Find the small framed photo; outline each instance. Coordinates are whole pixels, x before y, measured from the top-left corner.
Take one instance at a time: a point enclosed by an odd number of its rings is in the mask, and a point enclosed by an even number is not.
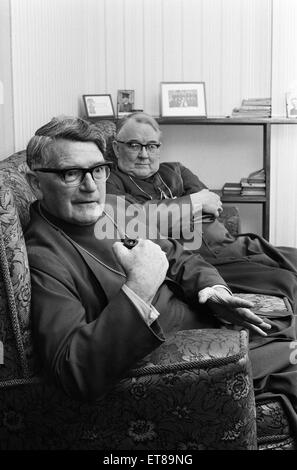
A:
[[[286,101],[287,117],[290,118],[297,118],[297,90],[294,92],[290,92],[286,93]]]
[[[98,117],[103,118],[114,118],[115,116],[111,95],[107,94],[103,95],[99,94],[97,95],[83,95],[83,98],[87,116],[89,118],[94,118]]]
[[[161,82],[160,87],[160,111],[161,117],[197,117],[206,118],[207,116],[206,105],[205,82]]]
[[[118,117],[123,117],[123,116],[131,114],[133,112],[134,104],[134,90],[118,90],[117,97],[117,113]]]

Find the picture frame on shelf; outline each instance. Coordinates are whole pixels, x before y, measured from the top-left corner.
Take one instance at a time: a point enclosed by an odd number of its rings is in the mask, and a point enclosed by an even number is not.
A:
[[[286,105],[287,117],[290,118],[297,118],[297,89],[296,91],[288,92],[286,94]]]
[[[188,117],[207,118],[205,82],[160,82],[160,113],[161,117]]]
[[[118,90],[117,95],[117,115],[118,117],[122,117],[130,114],[133,112],[134,104],[134,90]]]
[[[109,94],[91,94],[89,95],[83,95],[83,99],[85,107],[87,118],[114,118],[115,116],[114,108],[111,95]]]

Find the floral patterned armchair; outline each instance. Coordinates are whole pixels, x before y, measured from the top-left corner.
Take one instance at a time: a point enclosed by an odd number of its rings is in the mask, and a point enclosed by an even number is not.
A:
[[[246,331],[238,331],[226,328],[182,331],[173,336],[140,363],[107,395],[94,404],[82,403],[71,399],[44,379],[38,363],[38,355],[33,346],[30,320],[30,274],[22,229],[26,226],[29,220],[29,205],[35,198],[24,176],[26,169],[25,152],[20,152],[0,162],[0,437],[0,449],[80,449],[113,450],[196,450],[294,448],[294,439],[290,433],[289,423],[280,403],[276,401],[268,401],[255,405],[250,362],[248,355],[248,339]],[[283,300],[265,296],[257,296],[258,308],[280,308],[275,302],[281,302],[283,309],[288,307]],[[104,135],[111,135],[111,123],[106,123],[103,129]]]

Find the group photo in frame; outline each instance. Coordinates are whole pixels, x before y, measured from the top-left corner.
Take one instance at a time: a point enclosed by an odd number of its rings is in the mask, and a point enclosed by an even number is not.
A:
[[[118,90],[117,95],[117,113],[118,117],[122,117],[126,115],[128,115],[132,113],[134,108],[134,90]]]
[[[114,118],[115,116],[113,104],[112,99],[110,94],[98,94],[94,95],[83,95],[83,99],[85,107],[87,118],[94,118],[98,117],[105,118]]]
[[[205,82],[160,82],[160,113],[161,117],[194,117],[207,118],[206,104]]]
[[[287,117],[290,118],[297,118],[297,90],[295,91],[286,93],[286,103]]]

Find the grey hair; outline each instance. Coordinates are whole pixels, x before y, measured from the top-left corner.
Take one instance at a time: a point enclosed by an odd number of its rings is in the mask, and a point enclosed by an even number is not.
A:
[[[32,169],[41,165],[47,165],[53,148],[53,145],[57,139],[63,139],[71,141],[88,142],[94,142],[103,155],[106,149],[106,143],[101,131],[94,125],[81,118],[62,116],[51,118],[51,121],[38,129],[33,137],[29,140],[26,151],[27,155],[27,163],[30,169]]]
[[[118,121],[117,126],[116,132],[116,136],[117,138],[119,134],[124,126],[129,122],[133,120],[134,121],[138,123],[147,124],[151,126],[155,131],[159,133],[159,136],[161,136],[161,131],[158,122],[150,115],[146,113],[142,112],[136,112],[124,117],[120,120]]]

